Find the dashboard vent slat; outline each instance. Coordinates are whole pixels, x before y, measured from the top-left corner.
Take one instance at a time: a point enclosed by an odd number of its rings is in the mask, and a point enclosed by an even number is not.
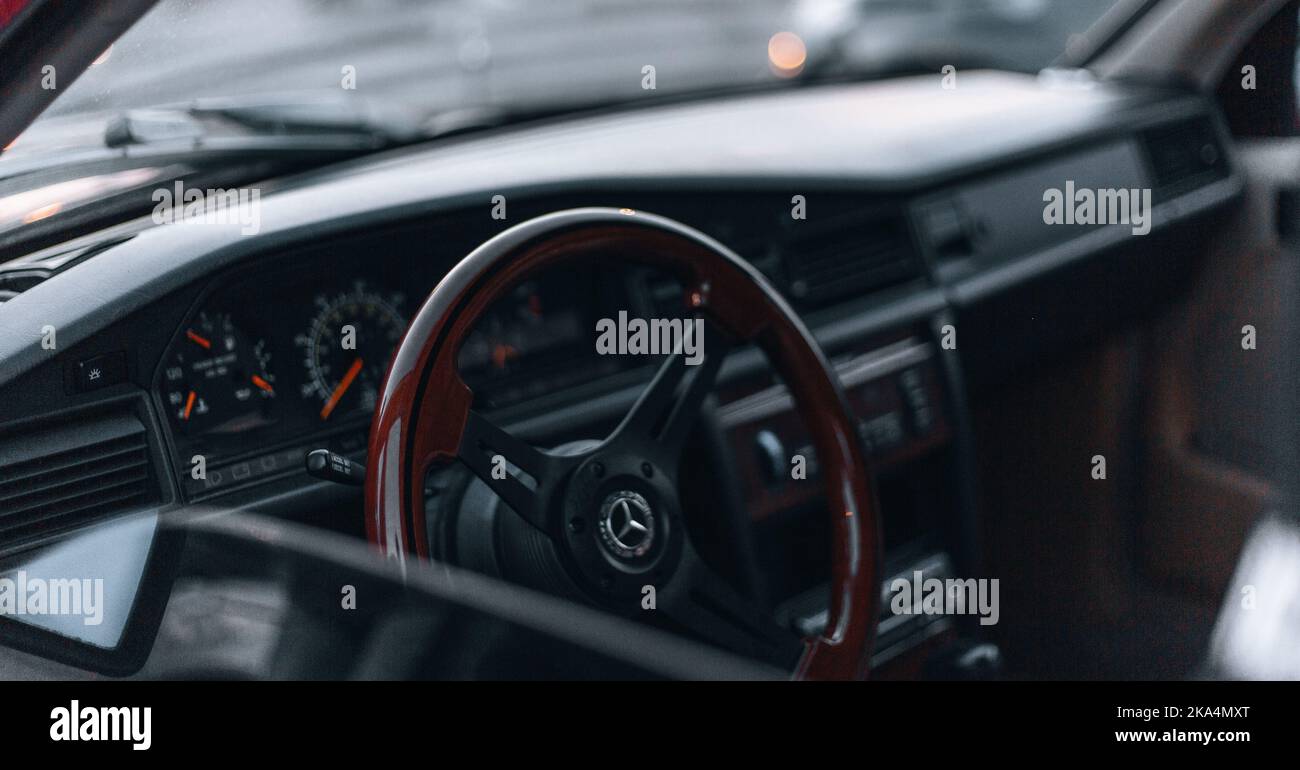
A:
[[[40,464],[31,464],[26,468],[18,466],[7,468],[0,483],[0,502],[10,495],[10,488],[20,487],[24,482],[39,483],[40,477],[59,472],[74,472],[85,465],[85,454],[78,452],[65,455],[45,458]],[[101,453],[97,455],[100,462],[104,464],[114,464],[125,461],[132,461],[138,457],[143,457],[140,444],[129,437],[123,444],[122,440],[104,445]]]
[[[800,223],[786,247],[790,293],[800,304],[818,306],[830,301],[864,293],[920,276],[920,266],[906,220],[901,213],[885,215],[851,215],[826,224]]]
[[[0,548],[7,548],[135,508],[157,499],[145,429],[140,420],[131,413],[118,413],[36,427],[0,437]]]
[[[54,481],[46,486],[38,487],[34,490],[18,490],[5,497],[0,497],[0,520],[26,511],[46,506],[55,506],[72,499],[92,495],[98,492],[126,485],[136,487],[147,475],[146,459],[142,452],[139,461],[122,467],[110,468],[91,474],[80,475],[71,479]]]

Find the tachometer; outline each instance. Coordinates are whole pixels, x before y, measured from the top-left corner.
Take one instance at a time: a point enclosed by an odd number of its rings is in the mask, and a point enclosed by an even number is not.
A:
[[[176,424],[187,434],[213,433],[236,433],[273,422],[275,403],[275,377],[271,370],[270,355],[264,340],[252,341],[237,328],[228,314],[203,312],[194,319],[170,357],[163,374],[164,397]]]
[[[401,295],[385,295],[369,290],[364,283],[358,282],[351,291],[332,296],[320,295],[315,299],[319,311],[313,318],[307,332],[296,337],[295,344],[302,350],[306,376],[301,396],[318,403],[317,414],[322,422],[353,412],[373,410],[378,396],[378,389],[390,358],[405,331],[406,321],[398,310],[403,300]]]

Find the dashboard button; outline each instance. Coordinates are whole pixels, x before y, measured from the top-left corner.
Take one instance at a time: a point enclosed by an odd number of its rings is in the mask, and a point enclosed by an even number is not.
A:
[[[124,382],[127,378],[127,370],[125,352],[116,352],[80,361],[77,365],[75,376],[75,387],[78,392],[88,392]]]
[[[786,479],[787,469],[787,459],[784,445],[780,439],[773,431],[764,429],[758,432],[755,438],[755,448],[759,466],[766,481],[769,486],[778,486]]]
[[[921,371],[917,368],[912,368],[901,373],[898,380],[900,394],[907,408],[909,421],[915,435],[922,438],[931,431],[935,422],[934,410],[925,387]]]
[[[869,451],[875,455],[897,447],[903,444],[905,440],[905,435],[902,417],[898,412],[894,411],[873,418],[861,423],[859,429],[861,436]]]
[[[181,482],[187,494],[192,500],[195,496],[212,494],[303,467],[307,450],[302,447],[292,447],[237,463],[223,465],[208,469],[205,478],[193,479],[188,472],[182,473]]]

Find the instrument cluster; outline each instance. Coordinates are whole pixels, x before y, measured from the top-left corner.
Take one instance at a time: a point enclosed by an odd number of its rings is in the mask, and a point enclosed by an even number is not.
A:
[[[239,437],[284,422],[325,427],[345,423],[349,416],[373,409],[388,359],[405,330],[404,295],[387,293],[359,281],[344,292],[315,294],[310,303],[315,312],[302,322],[302,330],[292,337],[292,348],[283,344],[284,331],[276,324],[257,323],[256,310],[241,309],[233,303],[213,303],[197,313],[186,327],[163,365],[162,393],[175,433],[186,438],[211,437],[216,443],[227,437]]]
[[[175,334],[156,376],[156,399],[169,427],[181,485],[190,500],[199,499],[266,478],[302,470],[305,453],[321,447],[357,457],[364,451],[368,429],[385,374],[413,313],[443,273],[424,263],[408,264],[408,260],[349,260],[255,270],[221,282],[205,294]],[[460,351],[460,369],[482,408],[508,406],[619,370],[619,363],[594,353],[594,319],[621,304],[622,284],[599,271],[546,277],[524,283],[486,313]]]

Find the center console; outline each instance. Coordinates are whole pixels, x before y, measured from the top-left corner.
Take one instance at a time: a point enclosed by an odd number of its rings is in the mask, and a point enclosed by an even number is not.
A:
[[[876,474],[885,557],[880,622],[873,666],[879,671],[922,664],[931,652],[956,639],[959,622],[950,616],[921,613],[896,614],[890,609],[892,581],[955,577],[958,563],[967,570],[968,555],[963,545],[969,529],[970,513],[963,463],[967,460],[960,429],[963,405],[953,363],[928,325],[919,324],[855,343],[831,356]],[[766,374],[735,383],[722,390],[718,420],[736,471],[752,536],[752,579],[764,600],[776,607],[779,620],[804,636],[821,632],[827,619],[829,536],[817,459],[806,430],[785,387]]]

